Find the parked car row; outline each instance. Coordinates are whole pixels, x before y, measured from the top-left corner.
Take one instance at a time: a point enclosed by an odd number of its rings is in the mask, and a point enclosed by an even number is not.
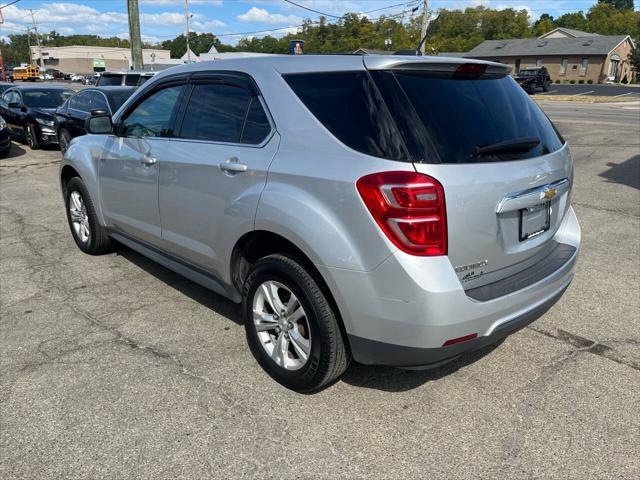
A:
[[[72,139],[78,136],[86,134],[85,124],[90,115],[104,115],[111,116],[126,100],[134,91],[135,87],[111,87],[89,88],[76,93],[67,87],[52,85],[41,86],[37,85],[17,85],[1,83],[0,88],[0,115],[3,119],[3,133],[0,137],[0,151],[2,150],[4,135],[11,138],[28,144],[31,149],[38,149],[45,145],[59,145],[63,155]]]

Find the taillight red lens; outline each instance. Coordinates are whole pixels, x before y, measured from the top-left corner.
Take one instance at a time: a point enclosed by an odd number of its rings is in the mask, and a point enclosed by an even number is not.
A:
[[[447,255],[447,229],[445,200],[443,187],[438,181],[427,175],[414,172],[383,172],[364,176],[357,181],[356,187],[368,209],[377,223],[390,240],[400,249],[413,255],[426,256]]]

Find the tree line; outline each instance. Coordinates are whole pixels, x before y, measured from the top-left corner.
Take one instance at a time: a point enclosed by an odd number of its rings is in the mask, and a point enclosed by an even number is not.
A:
[[[634,11],[633,0],[600,0],[586,12],[581,11],[566,13],[556,18],[546,12],[533,22],[526,10],[507,9],[499,10],[479,6],[462,10],[439,10],[430,23],[426,47],[428,53],[468,51],[485,40],[537,37],[558,27],[570,28],[605,35],[627,34],[640,41],[640,12]],[[267,35],[263,37],[242,38],[235,46],[224,43],[212,33],[190,33],[189,41],[192,51],[197,55],[208,51],[214,45],[218,51],[245,51],[265,53],[288,53],[290,40],[304,40],[305,53],[349,53],[361,48],[398,50],[405,49],[415,49],[421,38],[421,16],[416,14],[394,15],[369,18],[350,12],[336,21],[328,21],[324,16],[315,21],[305,20],[298,33],[279,36]],[[128,40],[112,37],[106,38],[93,35],[74,35],[64,36],[53,31],[40,37],[44,46],[88,45],[129,48]],[[10,42],[0,41],[5,64],[13,65],[28,61],[28,42],[35,45],[35,38],[26,34],[9,34]],[[146,44],[145,47],[158,47],[170,50],[173,58],[180,58],[186,51],[186,40],[183,34],[157,45]]]

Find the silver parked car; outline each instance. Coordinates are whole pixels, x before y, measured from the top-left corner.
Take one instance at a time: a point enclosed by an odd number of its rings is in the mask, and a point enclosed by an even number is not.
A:
[[[73,140],[61,163],[60,178],[71,232],[79,248],[90,255],[108,251],[114,240],[241,304],[248,343],[259,364],[277,381],[299,391],[315,391],[339,377],[351,361],[409,368],[433,367],[499,340],[537,319],[559,299],[571,281],[580,243],[580,228],[570,203],[573,169],[569,147],[543,112],[514,81],[504,65],[465,59],[389,56],[276,56],[187,65],[166,70],[147,82],[112,117],[96,115],[86,121],[90,134]]]

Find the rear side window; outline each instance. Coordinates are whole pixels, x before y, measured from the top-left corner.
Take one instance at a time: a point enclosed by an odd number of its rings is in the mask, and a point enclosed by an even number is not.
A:
[[[101,110],[109,112],[109,107],[105,98],[103,94],[99,92],[94,92],[93,100],[92,101],[91,106],[91,110]]]
[[[69,101],[69,108],[85,112],[88,112],[90,108],[90,103],[92,92],[82,92],[74,95]]]
[[[366,72],[334,72],[285,75],[285,79],[294,92],[317,119],[338,139],[347,146],[364,154],[395,160],[410,160],[407,150],[394,122],[386,108],[377,89]]]
[[[122,82],[122,79],[123,75],[102,75],[99,80],[98,85],[101,86],[120,86]]]
[[[140,79],[140,75],[129,74],[125,76],[125,85],[128,86],[137,86]]]
[[[396,86],[404,92],[416,114],[416,122],[420,123],[431,143],[432,154],[423,159],[429,163],[464,163],[506,161],[530,158],[556,151],[563,145],[563,141],[545,114],[509,76],[482,76],[478,78],[453,78],[449,75],[420,72],[395,72]],[[539,145],[526,152],[474,156],[475,148],[524,138],[536,138],[540,140]],[[395,116],[408,115],[405,109],[395,107],[390,104]],[[385,98],[390,98],[389,83],[381,85]]]
[[[243,125],[251,100],[251,93],[242,88],[226,84],[213,83],[194,85],[186,110],[180,134],[180,138],[233,143],[240,143]]]
[[[248,111],[241,139],[241,143],[248,144],[260,144],[267,136],[270,132],[271,128],[268,119],[259,99],[257,97],[253,97]]]

